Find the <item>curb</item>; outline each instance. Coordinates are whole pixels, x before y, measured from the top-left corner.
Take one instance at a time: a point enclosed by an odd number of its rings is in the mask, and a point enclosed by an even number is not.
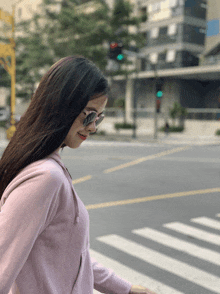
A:
[[[153,139],[153,135],[140,135],[134,138],[130,135],[109,134],[104,136],[100,135],[93,135],[86,141],[84,145],[100,144],[102,141],[102,144],[109,144],[113,145],[113,141],[117,144],[123,143],[144,144],[150,144],[183,145],[190,145],[194,146],[211,145],[220,145],[220,136],[187,136],[183,134],[174,134],[166,135],[160,134],[157,139]],[[0,149],[5,149],[9,142],[7,139],[0,139]]]

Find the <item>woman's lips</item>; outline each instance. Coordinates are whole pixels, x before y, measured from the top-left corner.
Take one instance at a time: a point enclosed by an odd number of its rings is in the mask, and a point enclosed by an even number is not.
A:
[[[79,133],[77,133],[79,137],[83,140],[86,140],[87,136],[82,135]]]

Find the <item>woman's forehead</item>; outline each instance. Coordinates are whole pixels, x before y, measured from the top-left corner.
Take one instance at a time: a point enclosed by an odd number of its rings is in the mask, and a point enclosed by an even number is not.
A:
[[[91,100],[90,99],[86,106],[87,109],[92,110],[98,112],[102,112],[105,107],[107,103],[108,98],[107,97],[106,95],[103,95],[99,97]]]

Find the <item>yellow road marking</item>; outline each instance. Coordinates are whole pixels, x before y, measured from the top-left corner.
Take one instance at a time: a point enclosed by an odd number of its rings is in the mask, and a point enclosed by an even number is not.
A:
[[[170,154],[182,151],[191,148],[188,146],[184,147],[180,147],[169,150],[152,155],[147,156],[145,157],[139,158],[133,161],[123,164],[120,165],[109,169],[104,170],[103,173],[108,173],[112,172],[128,167],[138,164],[145,161],[153,159],[164,156]]]
[[[107,202],[103,203],[95,204],[88,205],[86,206],[87,210],[103,208],[108,207],[131,204],[144,202],[156,200],[172,198],[185,196],[189,196],[201,194],[211,193],[215,193],[220,192],[220,187],[218,188],[206,189],[202,190],[198,190],[181,192],[169,194],[158,195],[146,197],[130,199],[118,201]]]
[[[91,179],[93,177],[90,175],[83,177],[73,180],[72,183],[75,184],[83,182]]]
[[[103,173],[108,173],[121,169],[137,164],[143,162],[147,160],[154,159],[158,157],[160,157],[177,152],[179,152],[191,148],[188,146],[186,147],[180,147],[169,150],[156,154],[145,157],[140,158],[135,160],[118,166],[108,169],[104,170]],[[92,177],[93,176],[89,175],[87,176],[73,180],[72,183],[75,184],[83,182],[91,179]]]

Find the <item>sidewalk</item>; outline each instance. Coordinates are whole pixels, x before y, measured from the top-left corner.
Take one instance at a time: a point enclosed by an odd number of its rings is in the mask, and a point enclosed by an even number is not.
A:
[[[121,131],[118,133],[115,132],[104,135],[94,135],[89,138],[87,142],[108,141],[122,142],[143,143],[154,143],[158,144],[179,145],[220,145],[220,136],[215,136],[214,134],[210,135],[198,135],[198,132],[196,132],[170,133],[167,135],[158,131],[157,138],[158,139],[154,139],[154,135],[151,131],[151,133],[144,134],[140,132],[136,132],[136,138],[133,138],[132,130],[127,131]],[[0,149],[6,148],[8,142],[4,128],[0,128]]]
[[[136,138],[133,138],[132,135],[114,134],[109,134],[104,136],[96,135],[95,135],[88,139],[90,141],[114,141],[118,142],[147,143],[167,144],[170,145],[220,145],[220,137],[212,135],[212,136],[185,135],[180,133],[171,133],[167,135],[163,134],[164,133],[159,133],[156,140],[155,138],[154,140],[153,134],[151,135],[137,135]]]

